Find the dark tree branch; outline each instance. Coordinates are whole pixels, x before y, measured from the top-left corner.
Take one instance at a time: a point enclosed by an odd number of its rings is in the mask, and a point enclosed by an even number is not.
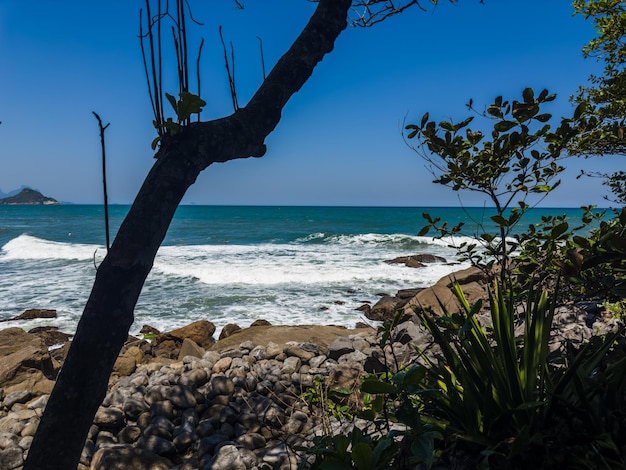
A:
[[[103,185],[103,196],[105,224],[105,231],[107,254],[110,248],[110,236],[109,223],[108,202],[108,198],[106,174],[106,158],[105,135],[105,130],[109,127],[110,122],[103,126],[100,116],[96,113],[92,112],[96,118],[99,126],[101,146],[102,165]]]
[[[200,172],[212,163],[263,155],[265,151],[265,139],[279,122],[282,110],[289,98],[301,88],[324,55],[332,51],[336,39],[346,26],[350,0],[321,0],[315,12],[299,37],[279,61],[246,107],[225,118],[205,123],[191,123],[174,136],[165,135],[154,165],[145,180],[107,255],[97,271],[94,284],[63,367],[60,372],[31,446],[24,469],[29,470],[73,469],[77,467],[84,442],[96,412],[106,393],[109,376],[134,320],[134,307],[177,207],[188,188],[194,183]]]

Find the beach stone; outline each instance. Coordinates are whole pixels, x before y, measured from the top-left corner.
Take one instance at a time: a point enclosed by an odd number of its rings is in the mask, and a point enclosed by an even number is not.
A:
[[[245,462],[236,446],[232,445],[223,445],[217,452],[211,461],[209,467],[213,470],[248,470]]]
[[[228,442],[228,436],[220,433],[216,433],[212,435],[201,439],[198,445],[197,454],[200,458],[205,455],[213,455],[217,446],[225,442]]]
[[[211,381],[211,390],[208,397],[213,397],[217,395],[221,395],[228,396],[232,394],[235,390],[235,386],[233,382],[230,378],[223,376],[214,376]]]
[[[189,356],[200,358],[202,358],[205,352],[206,351],[191,339],[185,338],[182,343],[178,357],[178,361],[183,360],[184,357]]]
[[[174,466],[171,461],[144,449],[126,445],[108,448],[100,449],[94,454],[91,464],[90,470],[169,470]]]
[[[32,394],[29,390],[17,390],[19,391],[12,392],[6,395],[4,399],[3,403],[6,408],[12,408],[14,404],[18,403],[23,404],[27,402],[31,398]]]
[[[282,373],[291,375],[293,373],[299,370],[301,366],[302,362],[300,358],[296,356],[292,356],[287,358],[283,361]]]
[[[336,360],[343,355],[354,351],[354,347],[351,340],[346,337],[337,337],[328,347],[328,356],[332,359]]]
[[[266,439],[261,435],[253,432],[249,432],[241,435],[237,438],[236,443],[244,448],[252,450],[265,447],[266,443]]]
[[[164,456],[172,456],[176,454],[176,449],[173,443],[168,439],[159,436],[153,435],[143,436],[137,441],[137,447],[147,451],[154,454]]]
[[[231,357],[226,356],[221,358],[213,365],[212,370],[213,373],[222,373],[229,369],[231,367],[232,361],[233,358]]]
[[[168,399],[175,407],[183,409],[195,407],[197,403],[195,396],[191,390],[187,387],[178,385],[180,386],[173,386],[169,388]]]
[[[320,347],[311,343],[304,343],[288,342],[285,346],[284,351],[287,356],[295,356],[301,359],[302,363],[307,363],[311,359],[316,356],[320,354]]]
[[[140,414],[148,410],[149,406],[142,397],[141,399],[138,398],[130,397],[123,401],[123,411],[126,416],[132,420],[136,420]]]
[[[137,361],[135,356],[127,351],[123,351],[118,357],[113,367],[113,371],[112,372],[121,376],[128,376],[132,374],[136,369],[137,365]]]
[[[123,411],[119,409],[110,407],[106,408],[101,406],[96,413],[93,423],[102,428],[109,429],[120,429],[124,426],[125,420]]]
[[[133,426],[128,426],[124,428],[118,433],[117,438],[120,443],[127,444],[131,444],[137,441],[141,437],[142,431],[140,427],[132,425]]]
[[[20,467],[24,464],[23,452],[21,448],[17,447],[9,447],[0,451],[0,468],[4,470],[11,470],[16,469]]]

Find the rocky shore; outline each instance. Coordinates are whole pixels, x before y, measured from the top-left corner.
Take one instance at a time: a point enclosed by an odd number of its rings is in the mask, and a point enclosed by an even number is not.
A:
[[[361,308],[369,318],[386,319],[399,307],[405,308],[405,318],[393,331],[388,342],[381,346],[378,330],[366,325],[353,329],[329,326],[273,326],[264,321],[244,329],[225,328],[221,339],[213,341],[214,327],[209,321],[200,321],[178,330],[162,333],[146,328],[146,339],[130,338],[119,357],[110,380],[109,392],[96,415],[81,456],[79,469],[182,469],[242,470],[268,468],[294,469],[305,455],[301,449],[310,444],[313,437],[336,432],[354,423],[338,421],[320,407],[311,405],[312,397],[336,389],[356,390],[362,375],[409,364],[417,360],[416,348],[435,353],[430,337],[413,313],[416,308],[426,308],[438,313],[428,299],[437,296],[445,302],[454,302],[449,287],[452,280],[458,280],[470,296],[484,295],[484,282],[475,271],[467,271],[448,276],[430,289],[401,291],[395,296],[382,297],[376,305]],[[66,346],[49,351],[50,331],[27,332],[17,327],[0,330],[0,469],[21,469],[63,358]],[[554,350],[561,347],[565,341],[581,342],[615,328],[616,320],[571,305],[558,308],[552,339]],[[488,323],[488,313],[483,313],[480,320]]]

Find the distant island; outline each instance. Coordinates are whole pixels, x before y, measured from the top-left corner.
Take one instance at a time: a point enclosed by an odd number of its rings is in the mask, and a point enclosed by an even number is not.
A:
[[[0,199],[0,205],[60,205],[60,202],[52,198],[45,196],[38,191],[28,188],[23,188],[18,194],[8,197]]]

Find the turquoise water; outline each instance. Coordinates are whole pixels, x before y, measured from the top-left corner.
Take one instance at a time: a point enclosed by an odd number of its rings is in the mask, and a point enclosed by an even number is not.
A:
[[[220,328],[228,322],[246,326],[260,317],[276,324],[336,324],[351,326],[364,319],[356,308],[364,302],[375,302],[379,292],[395,293],[398,289],[430,286],[445,274],[466,266],[439,264],[418,270],[387,264],[383,260],[418,253],[431,253],[455,261],[455,252],[446,241],[416,235],[425,223],[421,213],[428,212],[452,225],[465,221],[464,237],[472,237],[493,227],[485,210],[475,208],[258,207],[182,206],[178,210],[137,305],[133,332],[148,323],[165,331],[199,319],[209,319]],[[95,265],[105,257],[103,207],[86,205],[56,206],[0,206],[0,319],[17,315],[27,308],[56,308],[60,318],[21,325],[27,327],[52,324],[70,332],[75,328],[95,276]],[[534,209],[528,215],[525,223],[536,223],[544,214],[567,215],[574,224],[581,211],[574,209]],[[112,239],[128,210],[128,206],[111,206],[110,210]]]

